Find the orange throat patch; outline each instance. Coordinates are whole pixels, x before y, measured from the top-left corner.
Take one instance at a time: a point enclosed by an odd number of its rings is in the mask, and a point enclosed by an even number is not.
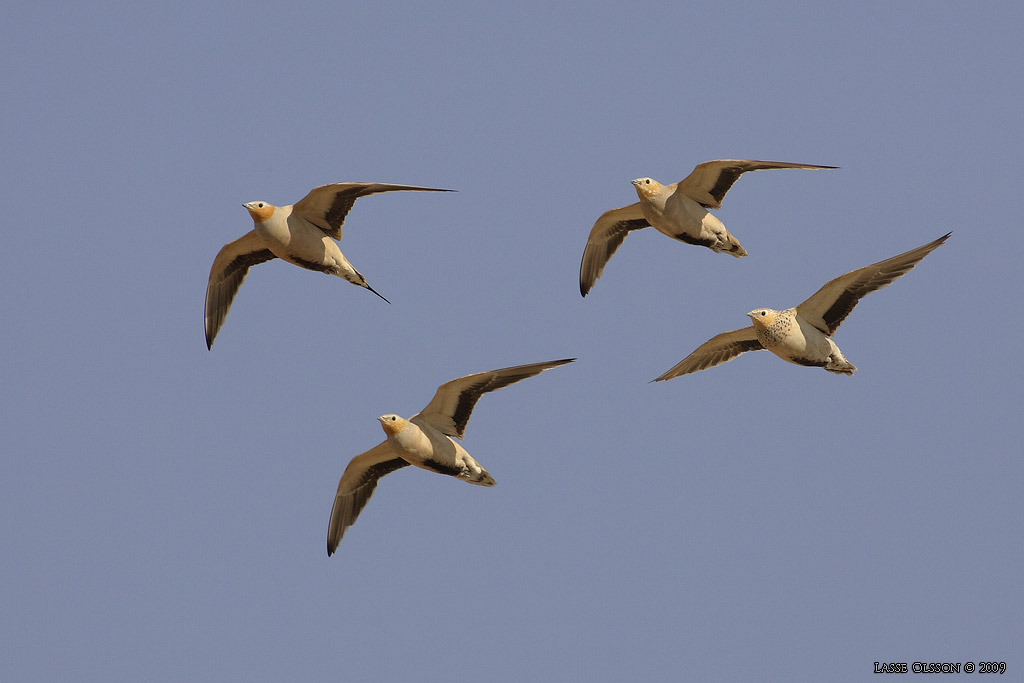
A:
[[[389,436],[395,436],[399,434],[404,430],[407,423],[405,419],[392,415],[386,415],[378,418],[385,433]]]
[[[272,216],[276,207],[265,202],[250,202],[244,206],[252,218],[255,225],[264,222]]]

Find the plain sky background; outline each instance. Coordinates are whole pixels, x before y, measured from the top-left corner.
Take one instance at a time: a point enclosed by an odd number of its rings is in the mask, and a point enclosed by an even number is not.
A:
[[[1024,671],[1022,391],[1022,42],[1021,3],[549,3],[14,3],[0,25],[3,222],[0,389],[0,674],[4,680],[676,681],[868,680],[875,661],[1006,661],[1013,677]],[[376,415],[420,411],[442,382],[473,372],[564,357],[580,360],[482,398],[462,442],[499,482],[487,490],[409,467],[386,477],[333,558],[324,551],[336,481],[350,458],[384,439]],[[360,199],[349,214],[340,248],[391,305],[343,281],[274,261],[252,269],[211,352],[204,345],[202,311],[209,266],[220,247],[253,227],[242,202],[294,203],[316,184],[373,181],[455,188],[456,194],[395,193]],[[926,243],[951,230],[954,236],[903,279],[863,300],[836,336],[858,373],[852,378],[794,366],[763,352],[665,383],[648,383],[712,335],[747,324],[748,309],[796,305],[832,277]],[[699,161],[732,157],[837,165],[840,171],[767,171],[742,176],[717,214],[751,254],[741,260],[672,241],[649,229],[629,235],[586,300],[578,294],[578,265],[591,225],[604,210],[636,201],[631,178],[683,179]]]

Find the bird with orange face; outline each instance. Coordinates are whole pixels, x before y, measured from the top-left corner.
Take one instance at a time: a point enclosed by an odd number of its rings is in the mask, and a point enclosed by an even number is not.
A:
[[[340,479],[330,517],[328,535],[328,556],[335,552],[347,528],[353,524],[373,493],[380,478],[393,471],[409,465],[453,477],[471,484],[488,487],[495,485],[495,480],[459,443],[475,405],[482,395],[539,374],[545,370],[569,363],[575,359],[558,360],[511,367],[468,375],[443,383],[423,411],[407,419],[394,414],[386,414],[377,418],[387,437],[381,444],[352,458]]]
[[[357,198],[376,193],[396,191],[452,192],[444,189],[377,183],[346,182],[318,186],[293,205],[277,206],[264,201],[254,201],[243,204],[254,222],[253,230],[224,246],[216,256],[210,271],[205,307],[206,345],[210,348],[250,267],[278,257],[300,267],[340,277],[387,300],[368,285],[365,279],[344,256],[335,240],[341,240],[344,220]]]
[[[721,221],[707,210],[720,208],[725,195],[743,173],[768,169],[833,169],[837,167],[771,161],[723,159],[700,163],[683,181],[666,185],[647,177],[634,179],[632,183],[640,201],[636,203],[607,211],[598,218],[589,235],[581,263],[580,276],[580,293],[585,297],[602,273],[606,264],[630,232],[650,226],[671,238],[690,244],[706,247],[717,253],[727,253],[735,257],[743,257],[748,253],[729,232]]]
[[[832,338],[840,325],[864,296],[888,285],[911,270],[918,263],[947,240],[951,232],[930,243],[883,261],[849,272],[830,281],[798,306],[783,310],[760,308],[748,312],[752,326],[719,334],[703,344],[675,366],[653,381],[662,381],[722,364],[748,351],[767,349],[782,359],[795,364],[818,367],[837,374],[852,375],[857,368],[847,360]]]

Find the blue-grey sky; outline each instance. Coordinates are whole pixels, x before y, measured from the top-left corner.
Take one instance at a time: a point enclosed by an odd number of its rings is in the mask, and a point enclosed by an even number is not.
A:
[[[696,3],[643,3],[25,3],[7,8],[1,29],[4,231],[0,382],[0,666],[5,680],[681,681],[864,680],[876,662],[1005,660],[1017,676],[1024,668],[1021,423],[1024,403],[1020,195],[1022,19],[1020,4]],[[572,356],[580,360],[482,398],[462,442],[499,483],[487,490],[409,467],[386,477],[333,558],[324,551],[336,481],[351,457],[384,439],[376,415],[419,411],[442,382],[471,372]],[[294,203],[316,184],[370,180],[457,189],[455,194],[396,193],[360,199],[348,216],[341,250],[392,305],[342,281],[275,261],[252,269],[211,352],[204,345],[202,311],[208,271],[218,248],[252,228],[242,202]],[[951,239],[904,278],[863,300],[835,337],[859,372],[851,378],[787,364],[766,352],[664,383],[648,383],[714,334],[746,325],[749,309],[796,305],[832,277],[921,245],[953,230]],[[702,160],[733,157],[838,165],[837,171],[764,171],[741,177],[717,213],[751,255],[740,260],[672,241],[650,229],[630,235],[586,300],[578,295],[578,265],[590,227],[603,210],[637,201],[629,180],[644,175],[675,183]]]

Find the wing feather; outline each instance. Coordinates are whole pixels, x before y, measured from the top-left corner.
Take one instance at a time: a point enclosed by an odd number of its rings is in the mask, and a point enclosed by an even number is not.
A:
[[[576,359],[558,360],[511,367],[468,375],[442,384],[426,407],[412,419],[420,418],[435,427],[447,436],[462,438],[468,421],[476,403],[482,395],[536,375],[548,369],[571,362]]]
[[[410,464],[399,456],[388,440],[371,449],[354,457],[347,466],[340,480],[330,517],[327,548],[329,557],[335,552],[347,528],[353,524],[373,493],[380,477]]]
[[[736,181],[743,173],[760,170],[777,169],[834,169],[838,167],[771,161],[728,159],[720,159],[701,163],[696,166],[691,174],[677,184],[677,189],[701,204],[706,208],[720,208],[725,195]]]
[[[253,230],[241,237],[227,244],[217,254],[210,271],[204,311],[206,341],[209,350],[224,321],[234,297],[245,278],[250,267],[275,258],[274,254],[266,247],[263,241]]]
[[[342,236],[342,224],[357,198],[373,194],[392,191],[411,191],[452,192],[452,190],[414,186],[379,183],[347,182],[328,184],[314,188],[302,199],[294,204],[293,211],[318,227],[335,240],[340,240]]]
[[[653,381],[664,381],[682,375],[695,372],[716,366],[731,360],[743,353],[749,351],[760,350],[764,348],[757,339],[755,330],[752,326],[719,334],[702,344],[684,359]]]
[[[925,245],[871,265],[850,272],[829,281],[813,295],[796,307],[797,314],[806,321],[826,334],[831,336],[864,296],[888,285],[911,270],[923,259],[947,240],[952,233],[947,234]]]
[[[601,215],[595,223],[589,235],[580,267],[580,293],[585,297],[598,278],[602,275],[605,265],[621,244],[629,232],[647,227],[651,224],[645,219],[639,202],[631,205],[610,210]]]

